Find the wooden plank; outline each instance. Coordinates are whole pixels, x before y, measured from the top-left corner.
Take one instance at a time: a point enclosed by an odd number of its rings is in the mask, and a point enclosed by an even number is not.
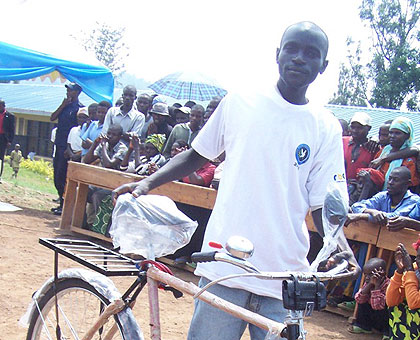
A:
[[[75,162],[69,162],[67,178],[86,184],[112,190],[121,185],[141,180],[145,176],[140,176],[123,172]],[[177,202],[194,205],[208,209],[213,209],[217,193],[214,189],[178,182],[172,182],[163,185],[151,191],[150,194],[157,194],[166,196]]]
[[[112,244],[112,239],[102,234],[89,230],[83,229],[77,226],[73,225],[72,224],[69,228],[72,232],[76,232],[76,233],[92,237],[106,241]]]
[[[416,252],[411,245],[412,243],[416,242],[419,236],[419,232],[415,230],[406,228],[396,232],[391,232],[385,228],[381,228],[378,239],[377,247],[387,249],[392,251],[396,251],[395,250],[399,243],[403,243],[406,247],[410,255],[416,256]]]
[[[77,192],[75,205],[73,214],[72,225],[74,225],[78,227],[82,227],[83,223],[84,215],[86,208],[86,203],[88,191],[88,185],[81,183],[80,183],[77,189]]]
[[[60,225],[60,229],[67,229],[68,231],[68,226],[70,226],[72,222],[73,213],[76,199],[77,182],[67,178],[66,189],[65,193],[63,209],[61,217]]]
[[[347,227],[344,227],[344,233],[346,238],[362,242],[369,244],[376,244],[378,238],[379,232],[379,226],[374,224],[363,221],[360,221],[352,223]],[[317,232],[311,215],[309,212],[305,219],[308,229],[311,231]]]

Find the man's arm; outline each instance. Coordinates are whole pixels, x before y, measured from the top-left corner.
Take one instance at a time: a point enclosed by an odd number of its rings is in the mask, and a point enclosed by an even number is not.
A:
[[[165,183],[185,177],[203,166],[209,160],[197,153],[194,149],[190,149],[175,156],[162,168],[150,176],[138,182],[123,185],[115,189],[112,194],[114,203],[115,203],[119,195],[130,192],[136,197],[146,194],[151,190]]]
[[[50,117],[50,121],[55,121],[66,105],[70,103],[72,101],[68,98],[64,98],[62,102],[58,108],[52,113]]]
[[[95,152],[95,150],[99,144],[101,139],[101,136],[99,136],[93,143],[84,157],[83,156],[82,162],[87,164],[91,164],[92,163],[99,158],[94,152]]]
[[[108,143],[106,142],[102,144],[102,148],[101,153],[102,151],[102,157],[103,165],[105,168],[112,169],[119,169],[119,168],[121,161],[121,160],[115,157],[109,157],[108,150]]]

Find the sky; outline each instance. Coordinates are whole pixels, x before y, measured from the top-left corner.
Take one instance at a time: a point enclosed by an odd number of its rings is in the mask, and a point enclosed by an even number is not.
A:
[[[80,61],[93,60],[71,36],[80,35],[81,31],[90,32],[98,21],[116,27],[125,27],[125,42],[129,47],[129,57],[124,61],[128,72],[152,82],[170,73],[185,70],[202,72],[214,78],[229,91],[270,82],[275,83],[278,73],[275,61],[275,52],[285,28],[291,24],[307,20],[316,23],[327,33],[330,42],[329,65],[324,74],[320,75],[308,92],[308,97],[312,102],[327,103],[337,88],[340,62],[344,62],[347,54],[346,41],[348,36],[368,43],[370,30],[363,25],[358,15],[359,0],[288,0],[241,0],[155,0],[151,1],[135,0],[74,0],[70,1],[56,0],[2,0],[2,29],[0,33],[0,41]]]

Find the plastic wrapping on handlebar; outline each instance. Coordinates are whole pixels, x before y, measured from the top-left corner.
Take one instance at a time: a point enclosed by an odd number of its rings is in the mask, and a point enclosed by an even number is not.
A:
[[[215,256],[217,252],[218,251],[213,251],[211,252],[201,252],[193,253],[191,256],[192,263],[193,262],[197,263],[204,262],[210,262],[215,261]]]

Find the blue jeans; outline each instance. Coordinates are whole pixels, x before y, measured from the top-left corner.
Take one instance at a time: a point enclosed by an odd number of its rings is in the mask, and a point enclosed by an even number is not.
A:
[[[222,311],[196,298],[195,304],[195,308],[188,335],[188,340],[219,340],[223,339],[230,340],[239,340],[244,332],[248,323]],[[281,300],[269,297],[257,295],[244,290],[231,288],[216,284],[208,289],[208,291],[224,299],[237,305],[279,322],[283,322],[287,314],[287,310],[284,308]],[[251,340],[264,340],[267,333],[268,332],[254,325],[249,324],[249,329]],[[210,281],[202,276],[199,283],[199,287],[203,287]]]

